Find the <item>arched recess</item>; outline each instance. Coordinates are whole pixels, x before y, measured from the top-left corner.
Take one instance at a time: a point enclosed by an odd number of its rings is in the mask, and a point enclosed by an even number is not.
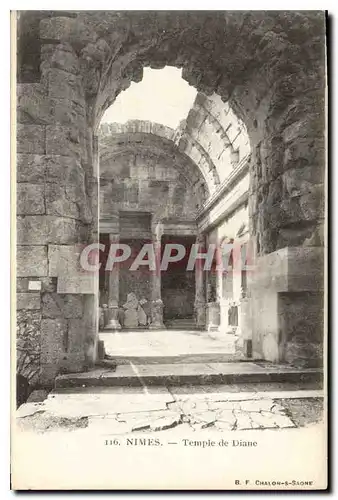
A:
[[[175,141],[176,131],[163,125],[145,121],[135,120],[122,124],[106,124],[101,126],[99,139],[100,159],[100,175],[104,173],[105,165],[108,160],[112,160],[115,157],[119,157],[128,152],[138,152],[138,154],[161,157],[165,163],[170,164],[186,179],[187,184],[191,186],[196,196],[200,199],[199,209],[211,194],[215,192],[216,188],[219,183],[219,179],[215,167],[211,168],[209,164],[207,169],[200,163],[196,164],[191,158],[181,151]]]
[[[29,61],[21,61],[25,68],[18,90],[18,144],[19,184],[27,184],[33,177],[35,185],[58,184],[52,192],[41,189],[42,207],[22,207],[18,213],[18,244],[25,261],[17,266],[23,279],[37,262],[47,262],[35,272],[37,277],[57,277],[56,292],[43,291],[44,296],[64,293],[63,301],[71,300],[71,294],[76,293],[84,312],[75,321],[67,319],[66,306],[61,306],[63,321],[41,315],[35,319],[43,342],[54,331],[54,339],[63,335],[69,344],[65,353],[60,339],[58,350],[42,345],[44,363],[52,375],[62,362],[69,371],[92,364],[95,354],[95,333],[86,314],[94,306],[89,291],[79,275],[70,282],[54,268],[52,258],[56,251],[78,243],[88,243],[97,237],[97,196],[95,166],[96,158],[95,136],[103,113],[121,91],[142,78],[143,67],[161,68],[166,65],[182,68],[182,77],[207,97],[217,94],[245,124],[250,140],[250,233],[258,270],[252,277],[249,327],[252,331],[254,354],[275,361],[288,360],[293,357],[304,361],[313,360],[322,340],[321,304],[324,209],[325,43],[325,20],[323,12],[225,12],[122,12],[82,11],[60,16],[54,12],[39,13],[40,43],[41,48],[39,73],[28,79]],[[60,207],[56,201],[63,198],[68,201]],[[27,177],[27,164],[35,174]],[[31,188],[21,185],[20,189],[25,192]],[[306,312],[310,309],[316,313],[310,317]],[[83,208],[76,211],[80,198]]]
[[[153,13],[113,12],[78,12],[75,19],[63,17],[54,17],[40,21],[40,35],[48,42],[54,40],[64,43],[57,47],[63,60],[62,51],[73,50],[78,58],[79,85],[84,93],[87,125],[95,131],[104,112],[113,102],[117,95],[134,81],[141,81],[143,66],[159,68],[169,65],[183,68],[182,78],[206,95],[218,94],[245,123],[250,139],[252,152],[251,167],[251,232],[257,253],[263,255],[289,244],[310,246],[321,239],[322,217],[320,210],[320,188],[313,188],[317,202],[309,199],[307,185],[305,189],[294,170],[301,164],[309,164],[310,169],[317,170],[313,162],[323,162],[323,137],[318,130],[323,123],[323,110],[324,66],[324,47],[322,43],[325,24],[322,13],[235,12],[199,13],[191,12]],[[307,222],[300,232],[294,225],[304,218]],[[286,172],[293,169],[292,176],[295,184],[291,188]],[[281,203],[277,193],[284,192],[289,201]],[[309,174],[318,185],[318,175]],[[295,199],[293,192],[299,192],[301,199]],[[262,204],[262,196],[268,203]]]

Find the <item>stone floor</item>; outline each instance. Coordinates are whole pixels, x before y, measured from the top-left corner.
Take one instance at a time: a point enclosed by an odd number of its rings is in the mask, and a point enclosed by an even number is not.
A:
[[[150,357],[173,356],[192,356],[201,354],[206,355],[214,354],[221,355],[235,355],[237,336],[230,334],[223,334],[210,332],[173,330],[157,330],[155,331],[129,331],[100,333],[100,339],[104,341],[105,350],[108,355],[116,357],[140,357],[145,356]]]
[[[84,429],[102,435],[109,436],[162,431],[169,435],[184,432],[206,431],[211,430],[215,432],[294,428],[320,421],[322,417],[322,392],[317,390],[270,391],[228,392],[229,386],[204,386],[202,387],[177,387],[173,388],[159,387],[132,388],[112,387],[79,390],[75,392],[68,389],[54,391],[41,403],[25,403],[17,410],[17,422],[20,429],[24,431],[46,432],[60,430],[75,430]]]

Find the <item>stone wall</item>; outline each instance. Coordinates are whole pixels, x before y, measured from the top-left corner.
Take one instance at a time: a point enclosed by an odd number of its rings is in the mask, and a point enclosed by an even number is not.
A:
[[[18,372],[29,380],[31,385],[49,385],[60,371],[79,370],[92,363],[95,349],[95,312],[94,287],[90,284],[91,278],[84,280],[82,287],[78,271],[71,263],[76,251],[76,245],[82,246],[94,239],[97,228],[97,219],[95,215],[96,181],[93,177],[93,163],[91,145],[91,132],[86,127],[86,106],[78,56],[70,44],[54,43],[50,37],[45,41],[43,34],[40,40],[41,50],[40,83],[20,83],[17,88],[17,282]],[[69,265],[61,266],[59,258],[55,268],[55,255],[59,250],[69,255]],[[91,307],[92,318],[85,314],[85,308]],[[76,293],[71,293],[76,282]]]
[[[159,68],[170,64],[182,68],[183,77],[201,93],[210,96],[217,94],[244,123],[249,137],[252,154],[248,165],[250,177],[249,216],[250,235],[257,258],[266,257],[281,249],[289,267],[300,261],[286,249],[310,250],[301,255],[309,274],[314,266],[322,271],[322,253],[315,251],[324,247],[324,195],[325,147],[324,135],[325,107],[325,17],[323,12],[258,12],[218,12],[214,14],[195,12],[74,11],[70,13],[40,11],[36,13],[20,13],[27,48],[19,64],[17,149],[18,157],[18,278],[31,278],[42,283],[35,296],[20,282],[22,312],[18,315],[19,337],[22,345],[36,344],[34,352],[25,346],[35,377],[45,381],[52,379],[65,360],[66,368],[75,370],[94,362],[95,336],[89,318],[94,317],[94,290],[71,264],[77,244],[83,245],[96,239],[98,213],[96,195],[94,134],[104,112],[120,92],[128,87],[132,81],[141,81],[143,66]],[[45,293],[52,301],[54,293],[66,295],[78,294],[84,310],[82,318],[67,318],[65,303],[60,318],[43,317],[42,297]],[[207,196],[216,192],[222,178],[214,167],[216,157],[206,159],[203,152],[208,145],[195,142],[194,149],[206,186]],[[280,325],[275,316],[270,328],[268,310],[252,299],[251,318],[259,318],[266,326],[266,335],[274,337],[279,346]],[[318,283],[313,281],[311,290],[288,288],[274,291],[274,305],[279,303],[279,293],[319,292]],[[50,259],[57,251],[68,264],[51,274]],[[290,312],[292,319],[285,326],[291,335],[298,308],[293,310],[284,295],[285,314]],[[56,278],[56,288],[45,289],[45,278]],[[304,323],[302,329],[304,346],[308,329]],[[269,358],[265,349],[258,349],[257,354]],[[305,294],[296,299],[307,304]],[[39,356],[43,369],[39,376],[38,360]],[[183,141],[180,146],[184,154],[187,144]],[[259,340],[260,332],[254,329],[253,335]],[[282,262],[275,281],[284,268]],[[234,161],[239,157],[234,146]]]

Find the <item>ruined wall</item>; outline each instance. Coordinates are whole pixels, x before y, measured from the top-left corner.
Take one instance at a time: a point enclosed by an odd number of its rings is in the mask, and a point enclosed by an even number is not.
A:
[[[245,124],[251,144],[249,210],[251,239],[262,270],[272,260],[279,262],[278,270],[273,264],[265,281],[256,275],[251,284],[253,339],[257,339],[257,354],[268,359],[281,360],[270,355],[271,349],[261,348],[273,339],[273,350],[279,350],[282,327],[279,321],[267,322],[269,307],[255,303],[254,296],[279,298],[280,293],[301,293],[297,301],[312,308],[313,300],[307,292],[316,293],[323,289],[324,199],[325,143],[324,139],[325,101],[325,21],[323,12],[218,12],[214,13],[188,12],[121,12],[85,11],[68,13],[40,11],[21,17],[27,21],[26,37],[27,53],[22,61],[18,91],[18,191],[22,193],[18,216],[18,278],[23,307],[19,316],[19,338],[34,367],[39,357],[50,379],[59,370],[64,357],[70,360],[71,369],[86,365],[86,359],[93,360],[94,342],[91,327],[84,316],[86,311],[93,317],[93,291],[74,270],[51,269],[52,257],[61,252],[67,263],[74,254],[73,245],[94,240],[97,215],[95,195],[93,135],[105,110],[132,81],[141,81],[143,66],[158,68],[168,65],[181,66],[183,77],[201,93],[210,96],[216,93]],[[68,295],[78,294],[85,312],[81,318],[67,318],[67,307],[62,304],[60,319],[44,317],[37,295],[32,299],[23,279],[30,277],[41,281],[40,304],[44,294],[51,298],[56,291],[43,283],[46,278],[57,278],[56,293]],[[303,275],[317,275],[309,290],[301,280],[287,279],[284,289],[275,285],[284,272],[283,261],[291,274],[301,262]],[[211,193],[215,193],[219,183],[218,172],[201,156],[205,178]],[[297,320],[297,311],[292,309],[289,301],[283,301],[283,313]],[[267,340],[261,344],[261,320],[265,326],[264,335]],[[33,354],[26,337],[30,338],[36,347]],[[306,342],[307,329],[303,326],[303,346]],[[290,321],[285,328],[292,334]],[[64,198],[61,208],[57,200]],[[38,368],[33,377],[40,377]],[[36,44],[27,43],[39,38]],[[275,308],[276,316],[282,309]]]
[[[70,44],[54,44],[50,38],[45,42],[43,35],[39,40],[40,52],[39,83],[24,83],[28,73],[23,71],[17,89],[17,281],[18,372],[29,380],[32,386],[50,384],[60,370],[81,370],[86,363],[90,364],[95,350],[94,323],[94,289],[88,281],[82,284],[74,261],[77,245],[81,247],[94,239],[97,227],[97,217],[95,213],[96,183],[93,173],[93,162],[91,146],[91,131],[86,128],[86,105],[78,55]],[[69,265],[62,266],[60,251]]]

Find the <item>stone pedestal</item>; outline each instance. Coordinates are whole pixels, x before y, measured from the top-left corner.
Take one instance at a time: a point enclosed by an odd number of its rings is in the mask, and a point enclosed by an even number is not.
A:
[[[115,262],[113,268],[109,271],[108,282],[108,314],[107,312],[108,320],[104,330],[115,331],[122,329],[118,319],[119,307],[118,300],[119,302],[119,269]],[[109,237],[110,244],[117,244],[119,241],[119,234],[110,234]]]
[[[161,239],[163,232],[163,227],[161,223],[154,223],[152,226],[152,241],[154,249],[155,257],[155,270],[152,271],[151,312],[151,322],[148,329],[164,329],[163,318],[163,304],[161,296],[161,271],[160,267],[161,259]]]
[[[210,331],[219,331],[220,329],[220,306],[219,302],[211,302],[207,304],[206,311],[206,316],[207,330]]]
[[[163,322],[163,303],[161,299],[157,299],[159,300],[153,300],[151,304],[151,322],[149,326],[149,329],[161,329],[165,328]]]
[[[250,319],[247,323],[247,327],[251,326],[253,356],[275,362],[287,362],[301,366],[317,366],[321,364],[324,332],[323,311],[324,303],[323,298],[324,276],[324,248],[316,247],[307,248],[299,247],[288,247],[256,259],[254,270],[249,275]]]

